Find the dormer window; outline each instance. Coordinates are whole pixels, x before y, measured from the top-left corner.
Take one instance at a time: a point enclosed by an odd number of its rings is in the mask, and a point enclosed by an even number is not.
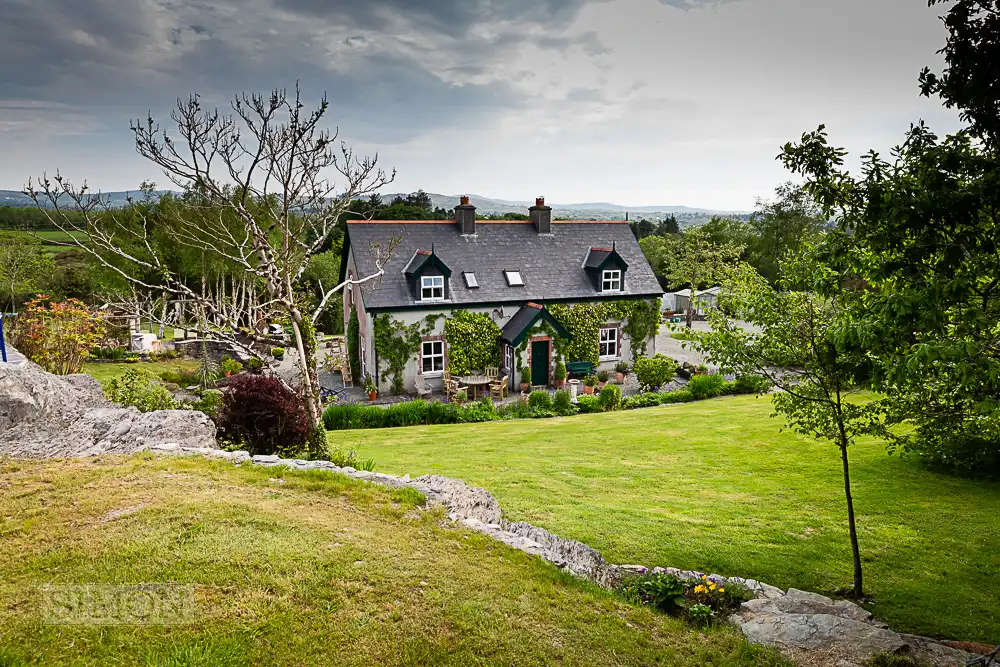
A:
[[[622,287],[621,272],[620,270],[604,270],[602,277],[602,292],[615,291],[621,291]]]
[[[504,271],[504,272],[507,283],[510,286],[523,286],[524,282],[520,272],[518,271],[509,271]]]
[[[614,243],[609,247],[591,247],[583,263],[583,267],[591,281],[595,291],[603,293],[616,292],[623,292],[625,276],[628,269],[628,264],[617,251]]]
[[[423,276],[421,279],[421,301],[437,301],[444,300],[444,276]]]

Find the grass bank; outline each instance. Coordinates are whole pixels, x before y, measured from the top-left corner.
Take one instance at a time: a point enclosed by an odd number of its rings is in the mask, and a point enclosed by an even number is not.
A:
[[[750,646],[731,629],[694,630],[673,619],[629,605],[542,562],[444,520],[440,511],[422,511],[419,493],[386,490],[328,473],[301,473],[193,459],[157,459],[141,456],[82,461],[0,461],[0,665],[244,665],[605,664],[628,665],[787,665],[772,653]],[[173,626],[46,625],[41,610],[43,585],[169,583],[194,587],[194,622]]]
[[[146,362],[126,363],[104,362],[97,363],[93,362],[86,363],[81,372],[90,375],[102,383],[106,381],[120,376],[130,369],[138,369],[146,371],[158,377],[160,373],[167,371],[195,371],[199,366],[199,361],[187,359],[173,359],[156,362]]]
[[[510,519],[528,521],[594,546],[613,562],[676,566],[757,578],[779,586],[829,592],[851,584],[851,569],[839,455],[835,447],[781,430],[783,422],[772,417],[768,398],[735,397],[626,412],[576,416],[571,418],[330,433],[332,446],[357,449],[361,456],[374,458],[380,472],[447,474],[492,491]],[[873,611],[900,631],[1000,643],[1000,485],[951,478],[923,470],[913,462],[888,456],[881,442],[861,439],[850,451],[855,501],[867,590],[874,595]]]

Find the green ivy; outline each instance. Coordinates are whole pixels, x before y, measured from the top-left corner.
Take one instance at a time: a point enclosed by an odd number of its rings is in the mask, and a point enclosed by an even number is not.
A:
[[[600,303],[583,303],[572,305],[554,304],[549,307],[550,312],[561,325],[572,335],[572,339],[564,345],[564,353],[568,361],[587,361],[597,365],[599,361],[599,339],[601,326],[610,320],[620,320],[625,322],[621,330],[632,343],[632,356],[633,360],[646,353],[649,339],[657,334],[660,318],[659,306],[655,301],[629,300]]]
[[[498,325],[486,314],[474,313],[464,310],[456,310],[445,322],[444,329],[447,342],[449,368],[453,375],[466,375],[473,369],[483,369],[489,366],[499,366],[499,340],[501,331]]]
[[[380,370],[384,367],[391,376],[392,393],[401,394],[404,390],[404,373],[407,362],[415,356],[419,350],[423,333],[420,322],[409,325],[405,325],[386,314],[381,314],[374,317],[374,343]]]
[[[356,382],[361,380],[360,375],[361,371],[360,360],[360,324],[356,308],[352,308],[349,320],[347,335],[347,339],[349,359],[352,375]]]

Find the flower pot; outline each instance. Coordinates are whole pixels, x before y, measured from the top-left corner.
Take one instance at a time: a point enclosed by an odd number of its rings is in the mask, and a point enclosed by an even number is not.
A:
[[[619,384],[623,384],[625,380],[625,375],[624,373],[616,372],[616,382]]]
[[[607,384],[607,382],[603,382],[599,381],[597,385],[598,389],[598,391],[602,390]]]
[[[592,395],[595,391],[595,387],[586,385],[584,385],[584,393],[588,395]]]
[[[377,391],[371,391],[373,392],[369,392],[368,396],[370,401],[374,401],[377,400]]]
[[[231,376],[232,372],[233,371],[224,371],[224,375],[227,379],[228,378]]]
[[[526,393],[530,387],[530,383],[523,383],[522,381],[521,386],[521,391],[522,393]]]

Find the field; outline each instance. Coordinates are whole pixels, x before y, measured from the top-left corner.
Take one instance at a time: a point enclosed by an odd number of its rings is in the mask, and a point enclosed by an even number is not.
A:
[[[830,593],[851,583],[850,556],[839,454],[835,447],[781,430],[782,421],[770,418],[771,407],[767,398],[736,397],[627,412],[546,420],[402,428],[379,431],[341,431],[329,434],[332,446],[357,449],[362,457],[375,459],[377,470],[392,473],[444,473],[490,490],[500,500],[508,519],[528,521],[598,548],[611,562],[682,567],[756,578],[775,585]],[[873,596],[872,612],[898,630],[961,639],[1000,643],[1000,485],[952,478],[924,470],[912,461],[888,456],[881,442],[863,439],[851,449],[852,474],[867,592]]]
[[[157,362],[120,363],[106,362],[96,363],[92,362],[86,364],[81,372],[92,376],[102,383],[113,378],[121,376],[129,369],[138,369],[147,371],[156,376],[165,371],[173,371],[182,370],[193,371],[197,369],[200,361],[185,359],[175,359]]]
[[[672,618],[630,605],[547,564],[448,522],[440,511],[422,511],[420,495],[410,490],[391,492],[330,473],[300,473],[196,459],[158,459],[143,454],[132,458],[105,457],[83,461],[0,461],[0,665],[198,666],[235,665],[527,665],[572,664],[695,666],[787,665],[771,652],[749,646],[733,629],[695,630]],[[183,621],[180,625],[57,625],[46,623],[46,587],[98,584],[128,586],[143,583],[173,583],[189,591],[191,607],[167,608],[161,620]],[[131,621],[133,607],[118,611]]]

